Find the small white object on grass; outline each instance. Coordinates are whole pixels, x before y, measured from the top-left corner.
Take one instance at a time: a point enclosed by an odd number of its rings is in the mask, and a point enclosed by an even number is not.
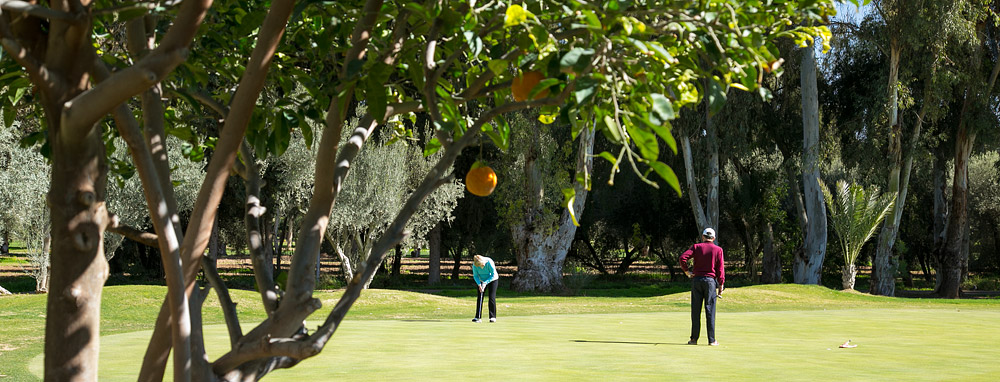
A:
[[[849,340],[839,346],[841,348],[854,348],[858,346],[850,344],[851,340]]]

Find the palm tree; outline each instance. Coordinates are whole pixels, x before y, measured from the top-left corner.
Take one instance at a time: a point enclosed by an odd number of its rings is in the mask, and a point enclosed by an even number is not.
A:
[[[837,198],[833,198],[825,184],[821,187],[825,195],[826,202],[830,211],[829,216],[832,225],[837,234],[844,256],[845,265],[842,271],[843,289],[848,290],[853,290],[855,282],[856,268],[854,264],[863,246],[873,235],[894,204],[896,194],[892,193],[881,195],[877,186],[867,191],[861,186],[841,180],[836,183]]]

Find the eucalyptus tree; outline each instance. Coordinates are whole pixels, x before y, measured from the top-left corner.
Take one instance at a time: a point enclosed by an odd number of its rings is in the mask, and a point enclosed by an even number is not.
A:
[[[725,89],[735,82],[752,90],[760,81],[749,70],[777,59],[769,48],[777,38],[807,41],[823,29],[793,26],[804,19],[818,20],[833,12],[831,2],[807,2],[735,8],[726,3],[708,3],[692,9],[678,3],[527,3],[527,7],[502,3],[387,3],[377,0],[354,3],[235,2],[223,0],[218,11],[210,12],[211,0],[186,0],[160,8],[114,7],[105,2],[57,2],[44,6],[8,0],[1,3],[0,32],[6,60],[13,59],[35,88],[34,105],[44,117],[52,161],[52,181],[49,192],[53,239],[52,277],[47,314],[45,376],[51,380],[96,380],[101,289],[108,272],[102,244],[103,233],[112,222],[106,204],[105,116],[112,113],[116,132],[127,142],[142,186],[167,275],[167,295],[151,337],[139,380],[161,380],[168,357],[172,352],[175,380],[257,380],[274,369],[291,367],[321,352],[389,250],[406,237],[406,223],[435,188],[450,181],[452,164],[461,151],[484,134],[502,146],[511,130],[501,115],[531,108],[579,133],[590,121],[622,147],[618,155],[601,154],[644,175],[655,172],[679,191],[676,176],[658,157],[660,141],[674,147],[668,122],[679,108],[698,101],[701,79],[709,76],[714,88]],[[312,198],[301,221],[286,287],[279,291],[257,266],[257,287],[269,318],[244,333],[230,303],[224,303],[231,347],[221,357],[209,362],[201,332],[200,310],[207,292],[197,286],[197,271],[215,280],[204,255],[225,185],[240,152],[245,167],[272,150],[276,155],[286,147],[292,127],[313,133],[300,115],[325,122],[318,141]],[[302,323],[322,305],[312,295],[316,282],[315,265],[333,205],[358,154],[377,128],[398,127],[397,118],[417,112],[429,113],[436,133],[424,152],[442,151],[440,159],[406,200],[321,326],[310,332]],[[217,138],[189,129],[199,142],[213,151],[186,228],[181,230],[166,146],[167,125],[175,122],[161,95],[170,90],[193,97],[194,93],[168,87],[196,82],[228,107]],[[312,99],[291,104],[273,124],[258,122],[272,113],[254,112],[272,65],[281,79],[306,86]],[[530,100],[509,102],[506,90],[518,73],[534,69],[545,73]],[[364,100],[367,110],[343,146],[339,143],[353,99]],[[247,193],[248,222],[261,211]],[[130,108],[138,95],[142,125]],[[18,91],[7,85],[2,95]]]
[[[969,162],[977,136],[982,131],[994,128],[998,122],[995,112],[997,105],[997,96],[994,89],[1000,69],[1000,58],[996,53],[1000,43],[997,22],[997,3],[972,1],[963,4],[964,29],[965,34],[964,44],[951,44],[948,49],[954,49],[952,56],[955,63],[961,67],[963,74],[958,98],[963,100],[957,123],[952,129],[954,148],[952,190],[944,240],[934,253],[938,264],[938,286],[936,291],[941,297],[958,298],[960,294],[962,262],[968,227]]]
[[[867,159],[866,163],[889,161],[888,171],[881,175],[883,166],[872,166],[880,176],[886,176],[886,191],[897,194],[897,200],[880,233],[873,269],[871,294],[893,295],[898,257],[893,250],[899,231],[914,160],[924,135],[923,124],[940,118],[942,101],[950,97],[950,80],[942,72],[949,60],[945,47],[955,41],[956,33],[960,33],[961,2],[949,1],[911,1],[887,0],[872,2],[872,11],[859,21],[838,23],[836,30],[847,42],[840,45],[847,49],[833,61],[849,62],[855,66],[852,73],[838,69],[838,75],[851,78],[839,82],[858,81],[858,77],[869,77],[864,82],[849,86],[868,89],[854,103],[866,102],[854,115],[842,114],[847,126],[860,122],[862,126],[855,131],[860,131],[881,155]],[[876,63],[877,67],[869,67],[866,74],[856,73],[861,62]],[[885,84],[884,90],[875,89],[876,82]],[[913,116],[912,122],[904,123],[908,116]],[[913,113],[902,113],[912,109]]]
[[[842,270],[842,285],[845,290],[853,290],[855,283],[856,270],[855,263],[863,246],[874,234],[882,220],[886,217],[894,203],[896,195],[891,193],[882,194],[877,188],[866,189],[859,185],[850,183],[840,179],[836,184],[834,195],[825,185],[821,184],[822,189],[829,209],[830,221],[837,234],[844,258],[844,266]]]
[[[579,142],[573,149],[572,140],[567,137],[570,126],[548,125],[536,120],[530,113],[521,113],[510,118],[513,129],[510,139],[510,159],[504,163],[499,176],[504,182],[497,191],[500,197],[518,202],[500,206],[500,215],[510,229],[518,268],[511,285],[516,290],[558,291],[563,289],[562,268],[576,232],[578,218],[582,216],[588,193],[589,179],[573,180],[571,174],[576,173],[584,177],[592,173],[594,129],[586,126],[580,133]],[[565,209],[563,189],[572,194],[572,203]]]

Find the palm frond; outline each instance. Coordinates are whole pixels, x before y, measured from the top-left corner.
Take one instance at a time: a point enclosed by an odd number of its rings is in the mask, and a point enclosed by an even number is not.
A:
[[[876,186],[866,191],[864,187],[841,180],[836,183],[836,196],[834,197],[827,186],[821,182],[822,187],[829,211],[830,222],[836,233],[845,258],[845,264],[854,264],[863,246],[875,233],[879,225],[892,209],[895,201],[895,194],[882,194]]]

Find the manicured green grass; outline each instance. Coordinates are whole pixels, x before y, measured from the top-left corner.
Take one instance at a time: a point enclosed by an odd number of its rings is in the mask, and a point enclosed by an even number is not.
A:
[[[811,286],[781,285],[731,288],[721,300],[717,335],[722,347],[685,346],[689,331],[688,292],[641,297],[569,297],[500,295],[499,300],[500,321],[495,324],[469,322],[475,302],[471,296],[448,297],[431,294],[374,289],[364,293],[323,353],[292,369],[275,372],[271,380],[427,380],[467,380],[479,375],[498,380],[702,380],[709,371],[713,379],[732,380],[991,380],[1000,373],[999,352],[993,343],[1000,333],[1000,300],[921,300],[877,297]],[[148,286],[105,287],[103,311],[101,381],[134,380],[164,288]],[[41,367],[44,295],[20,295],[0,298],[0,316],[6,324],[0,326],[0,349],[14,347],[12,351],[0,350],[0,372],[17,381],[36,379]],[[228,341],[212,297],[205,310],[210,357],[222,355]],[[261,318],[255,293],[234,290],[247,329]],[[313,329],[335,303],[338,292],[320,292],[325,308],[313,316],[309,327]],[[849,339],[859,347],[840,350],[837,345]]]

